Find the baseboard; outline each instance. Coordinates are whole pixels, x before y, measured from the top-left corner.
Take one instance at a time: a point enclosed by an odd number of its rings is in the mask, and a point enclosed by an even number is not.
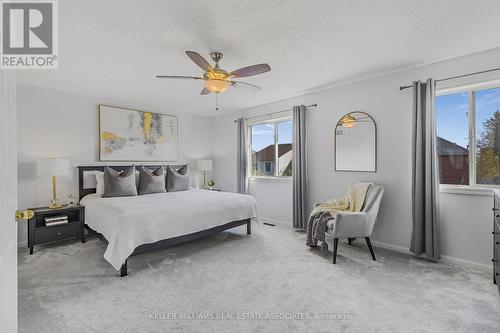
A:
[[[479,270],[490,273],[492,273],[492,266],[487,264],[481,263],[476,262],[458,258],[445,255],[441,255],[441,262],[445,263],[449,263],[460,266]],[[408,248],[400,246],[382,242],[372,240],[371,242],[373,246],[386,249],[405,254],[415,256]]]
[[[411,255],[413,255],[409,250],[409,249],[404,247],[391,244],[377,241],[370,239],[373,246],[390,250],[400,253]]]
[[[490,273],[492,273],[493,269],[492,265],[490,265],[482,263],[475,262],[463,259],[442,255],[440,259],[444,262],[466,267],[476,269]]]
[[[291,223],[286,221],[278,220],[270,218],[260,217],[260,222],[263,223],[268,223],[282,226],[291,227]]]

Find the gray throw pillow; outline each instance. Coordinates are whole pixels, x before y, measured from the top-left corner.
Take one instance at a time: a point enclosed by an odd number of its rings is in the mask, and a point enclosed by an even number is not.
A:
[[[139,195],[151,194],[156,193],[166,193],[165,174],[165,170],[163,166],[160,167],[153,171],[143,166],[142,165],[140,169],[139,186],[138,191]]]
[[[136,196],[137,192],[135,170],[135,166],[133,165],[126,169],[121,172],[116,171],[108,166],[105,166],[104,173],[104,192],[103,197],[111,197],[132,196]]]
[[[184,166],[176,171],[176,170],[170,166],[167,167],[167,177],[166,182],[167,188],[167,192],[184,191],[189,189],[189,174],[188,165],[184,165]]]

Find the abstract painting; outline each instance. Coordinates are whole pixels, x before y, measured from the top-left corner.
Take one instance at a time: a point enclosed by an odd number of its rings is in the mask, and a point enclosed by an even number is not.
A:
[[[177,146],[178,134],[177,117],[169,115],[127,109],[103,105],[99,105],[99,157],[101,161],[173,161],[177,160]]]

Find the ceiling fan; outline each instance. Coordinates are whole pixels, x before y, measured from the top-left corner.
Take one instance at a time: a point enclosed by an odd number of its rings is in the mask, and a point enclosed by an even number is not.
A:
[[[214,52],[210,53],[211,59],[216,63],[212,67],[199,53],[192,51],[186,51],[187,56],[204,71],[203,77],[195,76],[175,76],[157,75],[156,78],[175,79],[186,79],[203,80],[205,85],[200,94],[205,95],[212,93],[218,94],[226,91],[231,87],[245,89],[251,91],[259,91],[261,88],[255,85],[239,81],[234,81],[233,78],[241,78],[261,74],[270,71],[271,69],[269,65],[264,63],[245,67],[231,72],[228,72],[219,67],[219,61],[223,58],[223,54],[219,52]]]

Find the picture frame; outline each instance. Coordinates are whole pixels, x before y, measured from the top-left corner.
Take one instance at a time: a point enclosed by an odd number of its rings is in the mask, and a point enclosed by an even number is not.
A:
[[[169,162],[176,161],[178,157],[178,116],[156,113],[100,104],[98,107],[98,128],[99,161],[126,161],[149,162]]]

